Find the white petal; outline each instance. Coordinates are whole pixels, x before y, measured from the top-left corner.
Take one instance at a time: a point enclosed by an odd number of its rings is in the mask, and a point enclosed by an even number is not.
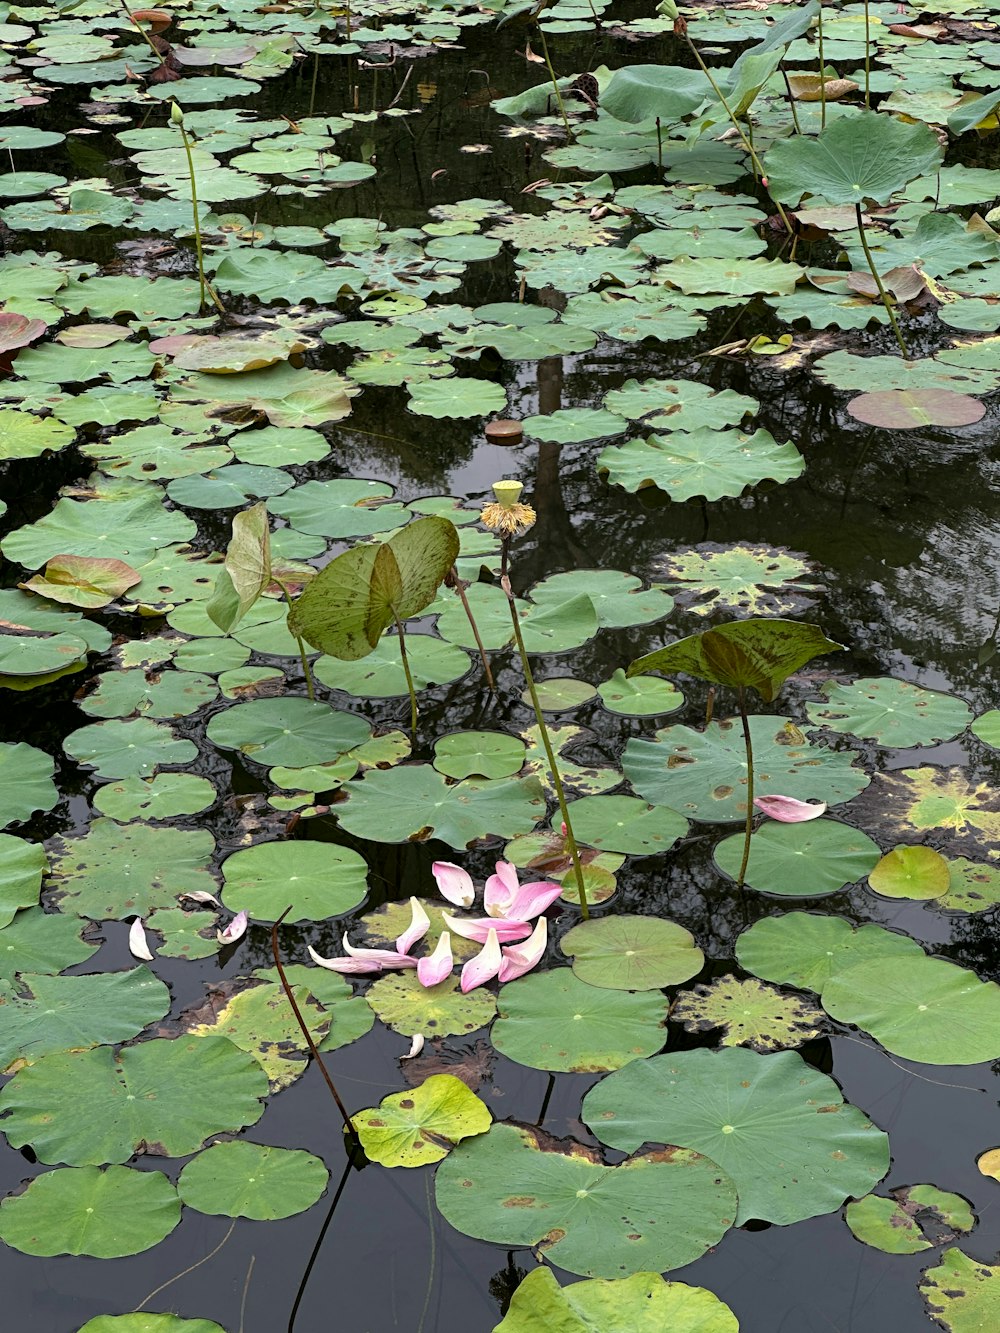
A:
[[[425,1045],[425,1039],[422,1033],[418,1033],[413,1035],[410,1049],[408,1053],[400,1057],[401,1060],[407,1060],[412,1059],[420,1055]]]
[[[149,950],[141,917],[136,917],[131,925],[129,933],[129,948],[134,957],[146,961],[153,961],[153,955]]]

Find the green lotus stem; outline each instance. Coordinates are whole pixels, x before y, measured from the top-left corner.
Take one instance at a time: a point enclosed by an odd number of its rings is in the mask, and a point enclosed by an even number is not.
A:
[[[870,110],[870,45],[869,28],[870,24],[869,5],[869,0],[864,0],[865,36],[865,108]]]
[[[752,743],[746,707],[745,690],[740,686],[738,694],[739,707],[744,736],[747,766],[747,804],[743,853],[737,881],[738,888],[743,888],[750,853],[753,819],[754,777]]]
[[[863,222],[861,204],[855,203],[857,227],[868,266],[876,285],[904,359],[910,360],[909,353],[886,291],[870,251],[865,233]]]
[[[409,693],[411,710],[411,735],[414,743],[416,739],[418,712],[416,693],[408,658],[405,641],[405,633],[402,621],[393,613],[398,634],[402,666],[406,680]]]
[[[200,294],[199,314],[203,312],[205,304],[206,289],[211,296],[213,302],[220,313],[224,314],[225,310],[215,291],[206,280],[204,268],[202,238],[198,205],[196,177],[190,142],[185,129],[183,113],[175,100],[171,105],[170,119],[180,131],[189,171],[197,259],[199,276]]]
[[[478,649],[488,687],[491,692],[495,692],[496,686],[489,661],[472,609],[465,592],[465,584],[458,574],[457,569],[454,565],[445,580],[446,586],[450,586],[457,594],[463,606]]]
[[[797,111],[793,94],[786,70],[781,66],[781,71],[785,84],[794,127],[797,135],[802,133],[797,115]]]
[[[656,118],[656,125],[658,152],[658,173],[662,178],[663,168],[662,134],[661,123],[661,119],[658,115]]]
[[[549,54],[543,28],[540,23],[536,23],[536,27],[539,37],[545,61],[563,122],[568,140],[572,140],[572,132],[556,77]]]
[[[309,699],[314,702],[316,697],[313,677],[308,661],[304,640],[298,635],[294,635],[298,646],[301,664],[303,669]],[[287,585],[272,573],[271,578],[281,590],[290,611],[293,606],[293,602]]]
[[[820,83],[821,118],[821,129],[825,128],[826,118],[825,69],[822,0],[820,0],[820,8],[817,18],[817,25]]]

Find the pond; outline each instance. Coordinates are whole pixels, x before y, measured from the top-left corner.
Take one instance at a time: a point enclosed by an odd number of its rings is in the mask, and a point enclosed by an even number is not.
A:
[[[998,1327],[1000,752],[996,417],[1000,372],[1000,177],[996,165],[1000,25],[976,0],[941,13],[892,4],[675,6],[563,0],[541,7],[374,0],[347,7],[191,3],[132,15],[108,0],[3,8],[0,239],[1,684],[7,706],[0,748],[0,1273],[12,1325],[47,1333],[305,1333],[340,1326],[366,1332],[836,1333]]]

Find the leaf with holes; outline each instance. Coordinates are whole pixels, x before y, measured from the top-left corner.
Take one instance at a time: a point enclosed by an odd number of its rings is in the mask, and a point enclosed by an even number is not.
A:
[[[671,1007],[670,1018],[695,1033],[721,1029],[720,1045],[724,1047],[745,1046],[762,1053],[797,1047],[819,1035],[824,1027],[824,1014],[820,1008],[802,997],[788,994],[757,980],[742,981],[732,976],[723,976],[709,984],[699,985],[678,994]]]

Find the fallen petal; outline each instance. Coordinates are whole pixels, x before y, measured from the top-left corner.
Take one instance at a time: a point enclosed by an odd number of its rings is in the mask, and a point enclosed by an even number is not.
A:
[[[408,954],[415,943],[419,941],[426,934],[430,927],[430,920],[425,910],[417,898],[411,896],[410,900],[411,912],[411,922],[408,928],[396,939],[396,948],[398,953],[404,955]]]
[[[443,932],[433,953],[417,962],[417,976],[421,986],[430,987],[439,983],[451,974],[454,965],[449,932]]]
[[[221,908],[221,903],[215,896],[205,891],[194,891],[178,894],[178,900],[181,901],[187,900],[201,904],[210,904],[217,908]]]
[[[407,1060],[412,1059],[420,1055],[424,1047],[425,1041],[423,1034],[418,1033],[413,1035],[410,1048],[408,1053],[400,1057],[401,1060]]]
[[[562,885],[550,881],[540,881],[522,885],[503,915],[519,921],[532,921],[548,908],[562,892]]]
[[[217,930],[217,938],[221,944],[230,944],[236,942],[246,933],[249,918],[246,911],[241,911],[233,918],[223,930]]]
[[[381,973],[383,969],[379,963],[364,959],[351,957],[326,959],[319,955],[311,946],[307,946],[310,956],[318,966],[342,974],[362,974]]]
[[[532,928],[529,922],[492,918],[460,919],[443,912],[443,919],[449,930],[462,937],[484,944],[491,933],[496,933],[499,939],[506,943],[514,942],[527,938],[531,933]]]
[[[346,955],[352,958],[367,962],[375,965],[375,970],[416,967],[417,960],[398,951],[381,949],[373,949],[351,946],[346,932],[343,938],[343,947]]]
[[[144,961],[153,961],[153,956],[149,949],[141,917],[136,917],[131,925],[129,933],[129,949],[133,956]]]
[[[543,956],[547,943],[547,919],[542,915],[538,920],[530,938],[522,944],[508,947],[502,950],[503,961],[498,976],[499,982],[504,983],[522,976],[536,966]]]
[[[490,929],[483,949],[463,966],[460,985],[463,993],[467,993],[498,975],[503,962],[499,941],[495,929]]]
[[[765,814],[778,821],[791,823],[808,821],[822,816],[828,808],[825,802],[815,803],[805,802],[782,795],[769,795],[755,798],[753,804]]]
[[[510,863],[499,860],[496,864],[496,873],[486,880],[484,892],[484,907],[490,917],[507,916],[510,903],[518,892],[519,886],[516,868]]]
[[[432,873],[435,878],[439,892],[450,902],[457,906],[469,907],[474,900],[475,893],[473,880],[466,870],[452,863],[439,861],[432,864]]]

